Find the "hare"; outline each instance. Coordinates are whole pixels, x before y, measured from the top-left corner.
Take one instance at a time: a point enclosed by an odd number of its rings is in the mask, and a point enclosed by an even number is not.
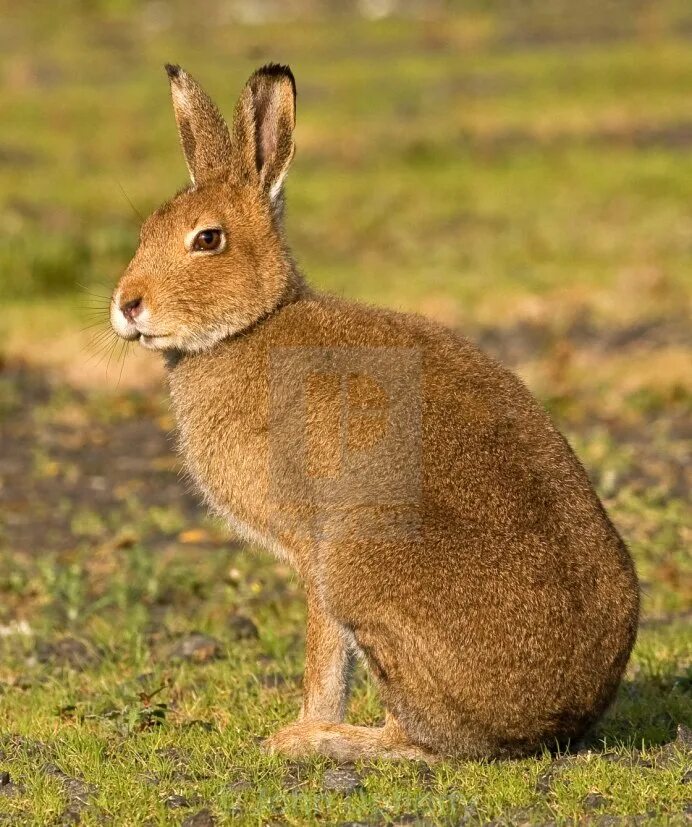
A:
[[[423,318],[328,297],[310,289],[294,262],[282,230],[283,184],[294,152],[295,82],[289,67],[271,64],[256,70],[241,93],[230,128],[203,89],[179,66],[167,65],[176,122],[192,183],[143,222],[139,247],[112,295],[111,323],[118,335],[164,355],[184,464],[212,509],[248,541],[263,546],[294,567],[305,584],[308,610],[304,694],[299,719],[267,739],[267,749],[296,758],[316,753],[344,760],[368,758],[515,757],[578,740],[612,701],[636,637],[639,597],[634,565],[574,453],[536,400],[516,377],[455,332]],[[344,724],[353,658],[362,657],[379,688],[387,716],[381,727]]]

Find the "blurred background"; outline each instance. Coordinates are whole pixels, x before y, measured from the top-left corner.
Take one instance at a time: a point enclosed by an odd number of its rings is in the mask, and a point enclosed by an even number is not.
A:
[[[342,3],[313,0],[67,0],[0,2],[0,763],[0,818],[15,823],[115,823],[179,823],[186,808],[203,802],[231,820],[246,809],[253,823],[413,823],[415,815],[432,815],[435,823],[556,823],[605,808],[650,823],[689,804],[689,761],[674,752],[689,743],[692,720],[692,569],[690,513],[692,346],[692,4],[687,0],[348,0]],[[432,777],[413,765],[367,776],[365,793],[323,792],[320,767],[307,773],[260,754],[257,742],[299,709],[305,618],[300,584],[286,565],[246,548],[203,509],[179,467],[160,356],[112,340],[107,319],[108,296],[136,247],[140,220],[187,182],[162,64],[177,61],[198,78],[228,115],[249,73],[268,60],[291,64],[298,83],[297,155],[287,181],[287,230],[298,261],[316,287],[345,296],[429,315],[462,332],[515,371],[544,403],[576,450],[635,557],[644,592],[640,637],[616,703],[589,743],[604,756],[575,755],[566,783],[564,759],[441,767]],[[352,721],[376,724],[383,715],[373,686],[359,672],[351,709]],[[538,807],[511,820],[508,807]],[[198,814],[184,824],[213,824]]]
[[[516,371],[548,406],[579,453],[635,554],[645,583],[645,616],[657,620],[689,610],[692,595],[685,496],[688,489],[692,222],[692,5],[685,0],[515,2],[419,0],[289,0],[166,2],[159,0],[65,0],[59,3],[0,3],[0,363],[0,537],[5,595],[0,613],[14,617],[30,596],[68,621],[108,603],[108,555],[120,543],[148,551],[231,547],[223,528],[209,522],[177,476],[163,376],[158,357],[130,348],[127,355],[106,338],[106,297],[135,249],[140,219],[187,182],[162,64],[177,61],[198,78],[228,115],[250,71],[268,60],[290,63],[298,82],[297,156],[287,182],[287,229],[298,260],[315,286],[338,294],[427,314],[463,332]],[[159,582],[139,602],[165,591]],[[37,548],[43,553],[44,569],[34,568]]]

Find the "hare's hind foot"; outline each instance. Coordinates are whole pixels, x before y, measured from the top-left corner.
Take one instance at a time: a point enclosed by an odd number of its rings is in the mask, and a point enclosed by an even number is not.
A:
[[[313,755],[322,755],[338,761],[352,761],[364,759],[414,760],[432,763],[439,759],[435,755],[409,742],[400,728],[391,718],[383,727],[366,727],[315,720],[302,720],[284,727],[264,742],[265,749],[272,753],[276,753],[296,760]]]

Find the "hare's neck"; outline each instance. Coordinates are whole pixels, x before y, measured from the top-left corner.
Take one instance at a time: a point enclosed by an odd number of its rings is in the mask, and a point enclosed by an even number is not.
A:
[[[314,297],[315,292],[308,284],[293,257],[290,249],[286,248],[284,253],[287,271],[285,282],[285,288],[277,303],[275,310],[299,300]]]

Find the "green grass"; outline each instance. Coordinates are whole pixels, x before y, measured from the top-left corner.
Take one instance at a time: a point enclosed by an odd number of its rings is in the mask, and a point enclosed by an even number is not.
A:
[[[161,5],[111,0],[89,6],[68,2],[62,13],[8,8],[0,37],[2,132],[0,139],[0,601],[0,823],[175,824],[204,809],[220,823],[538,823],[641,816],[641,824],[683,824],[690,813],[689,750],[675,728],[692,725],[692,570],[687,476],[692,342],[689,333],[692,171],[690,9],[685,2],[553,5],[468,2],[425,20],[401,17],[372,21],[351,14],[248,25],[224,17],[220,6]],[[138,221],[127,200],[144,215],[185,181],[162,63],[177,60],[199,78],[227,112],[250,70],[269,59],[291,62],[299,84],[298,153],[288,183],[288,232],[304,270],[318,287],[374,302],[427,313],[465,330],[520,373],[569,436],[636,559],[643,588],[642,628],[618,700],[580,753],[512,762],[357,766],[361,786],[348,794],[327,789],[328,761],[296,765],[263,754],[259,741],[297,714],[305,615],[301,588],[292,572],[258,552],[238,545],[188,494],[166,433],[172,428],[155,358],[139,354],[107,371],[85,352],[94,315],[136,246]],[[359,672],[350,713],[352,720],[372,724],[383,716],[372,684]],[[195,630],[213,638],[200,661],[177,658],[176,650]],[[170,796],[184,796],[185,806],[171,808]]]
[[[682,622],[643,632],[618,702],[593,737],[592,749],[555,765],[549,756],[505,763],[446,763],[434,768],[376,763],[360,767],[362,788],[348,795],[324,790],[321,779],[330,762],[315,760],[297,768],[262,753],[258,741],[295,715],[298,707],[303,607],[294,578],[270,560],[232,547],[173,546],[154,555],[145,543],[117,543],[100,549],[86,542],[87,531],[72,553],[12,563],[12,583],[1,583],[4,593],[36,611],[30,611],[31,634],[6,636],[2,645],[5,676],[0,723],[0,750],[24,794],[0,799],[0,812],[48,820],[71,804],[62,779],[45,771],[49,764],[93,789],[82,813],[84,823],[96,824],[109,817],[122,824],[174,823],[177,815],[164,802],[174,794],[209,807],[218,818],[259,824],[278,819],[296,825],[316,820],[392,822],[406,814],[453,825],[470,808],[484,821],[525,809],[533,822],[584,816],[587,795],[599,793],[603,810],[613,814],[658,813],[659,823],[683,808],[689,793],[680,781],[690,761],[681,748],[659,748],[671,738],[674,722],[691,720],[688,630]],[[35,640],[55,640],[57,628],[88,643],[89,663],[78,671],[46,659]],[[179,638],[195,628],[219,640],[221,658],[205,663],[178,662],[173,655]],[[354,720],[376,722],[382,715],[372,688],[359,674],[352,709]],[[229,620],[239,612],[255,620],[258,638],[236,640]],[[140,530],[147,535],[144,514]]]

